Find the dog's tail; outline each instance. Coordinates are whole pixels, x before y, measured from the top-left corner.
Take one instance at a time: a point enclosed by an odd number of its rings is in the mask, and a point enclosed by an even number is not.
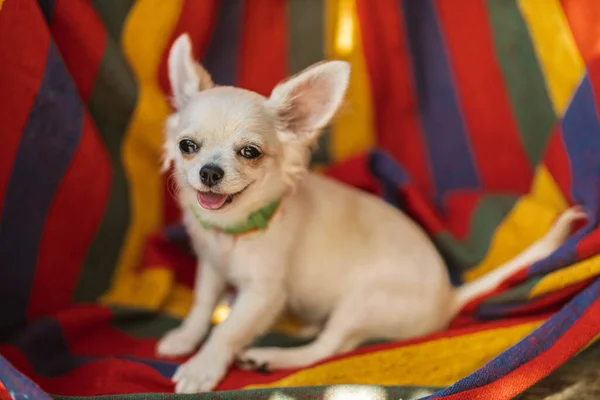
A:
[[[570,234],[574,222],[588,217],[580,207],[576,206],[568,209],[560,215],[546,234],[514,258],[485,275],[471,282],[465,284],[455,289],[453,298],[452,315],[456,316],[464,306],[474,299],[495,289],[506,279],[525,267],[548,256],[564,243],[564,242]]]

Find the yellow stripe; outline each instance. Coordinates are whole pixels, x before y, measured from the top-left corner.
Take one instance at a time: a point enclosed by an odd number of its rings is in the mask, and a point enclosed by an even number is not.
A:
[[[176,284],[166,300],[164,305],[162,308],[164,312],[172,316],[177,318],[182,319],[186,316],[191,306],[193,299],[193,293],[191,289],[181,284]]]
[[[563,10],[559,0],[518,0],[519,7],[524,18],[527,23],[546,82],[556,115],[562,117],[574,92],[584,73],[584,62],[579,52]]]
[[[536,285],[529,293],[529,298],[533,298],[553,291],[559,290],[600,274],[600,254],[575,264],[566,268],[561,269],[547,275],[541,280]]]
[[[374,135],[371,96],[368,75],[364,58],[362,42],[356,8],[355,0],[326,0],[326,50],[328,58],[344,60],[351,64],[351,76],[345,104],[341,108],[331,127],[331,145],[332,157],[334,161],[339,161],[370,149],[374,144]]]
[[[130,13],[123,29],[122,42],[123,51],[138,81],[139,91],[138,103],[124,140],[122,154],[130,191],[131,221],[113,280],[113,287],[102,300],[103,302],[136,305],[142,307],[154,308],[167,296],[173,284],[171,273],[165,270],[155,269],[146,271],[143,276],[138,276],[134,270],[139,264],[145,238],[151,232],[159,228],[162,223],[162,179],[159,169],[159,163],[163,138],[163,123],[170,110],[165,98],[158,85],[158,67],[169,38],[181,12],[183,0],[137,0]]]
[[[558,186],[546,168],[542,165],[537,170],[530,193],[520,199],[513,209],[497,229],[493,237],[490,248],[483,261],[475,268],[465,273],[465,280],[470,281],[492,270],[520,253],[532,243],[544,235],[558,215],[568,207],[567,203]]]
[[[308,386],[343,384],[390,385],[449,386],[481,367],[502,352],[516,343],[539,326],[542,322],[533,322],[511,327],[494,329],[451,338],[444,338],[399,348],[379,351],[347,358],[300,371],[275,382],[263,385],[252,385],[244,388]]]

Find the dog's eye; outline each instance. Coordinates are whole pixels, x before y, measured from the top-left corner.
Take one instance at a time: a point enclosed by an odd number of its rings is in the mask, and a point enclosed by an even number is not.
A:
[[[239,151],[239,154],[243,157],[249,159],[253,159],[257,158],[262,155],[261,154],[261,153],[256,147],[252,146],[246,146]]]
[[[198,144],[193,141],[188,139],[185,139],[181,141],[180,140],[179,145],[180,151],[184,154],[191,154],[196,153],[199,149],[199,148]]]

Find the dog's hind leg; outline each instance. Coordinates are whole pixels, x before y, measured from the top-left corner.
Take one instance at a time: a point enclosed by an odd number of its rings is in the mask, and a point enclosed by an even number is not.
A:
[[[352,350],[368,338],[364,334],[365,314],[357,310],[363,310],[368,311],[364,307],[364,299],[357,296],[343,301],[338,308],[334,310],[320,335],[311,343],[303,346],[292,348],[252,348],[241,354],[238,358],[238,365],[245,369],[270,370],[293,369],[305,367],[337,354]]]

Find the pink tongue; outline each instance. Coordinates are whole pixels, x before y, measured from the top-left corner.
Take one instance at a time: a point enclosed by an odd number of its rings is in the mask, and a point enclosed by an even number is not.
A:
[[[223,206],[223,204],[227,201],[228,195],[224,194],[206,193],[198,192],[197,197],[198,202],[200,206],[206,209],[213,210],[218,209]]]

